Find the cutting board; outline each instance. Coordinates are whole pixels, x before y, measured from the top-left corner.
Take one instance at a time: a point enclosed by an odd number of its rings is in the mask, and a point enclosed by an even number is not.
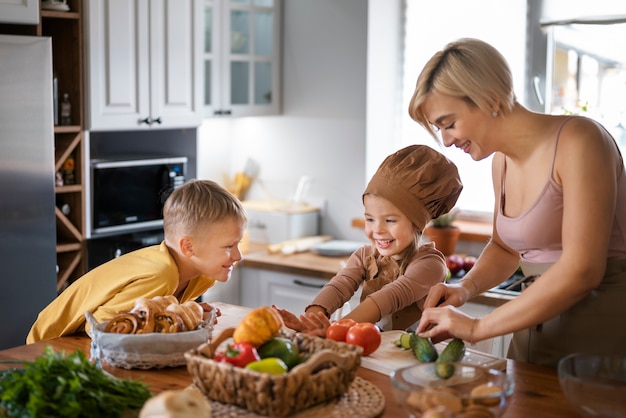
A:
[[[394,341],[398,340],[403,331],[399,330],[392,331],[386,331],[381,333],[382,339],[380,347],[373,353],[367,356],[361,358],[361,366],[368,369],[384,374],[388,374],[394,370],[419,363],[412,351],[395,346]],[[466,348],[465,356],[462,361],[468,363],[501,370],[506,370],[506,359],[493,356],[489,354]],[[447,342],[441,342],[436,345],[437,352],[441,353]]]

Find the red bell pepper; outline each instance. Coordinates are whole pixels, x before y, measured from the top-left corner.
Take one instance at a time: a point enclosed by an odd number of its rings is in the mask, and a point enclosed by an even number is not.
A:
[[[241,343],[229,344],[228,343],[225,351],[218,353],[212,359],[219,362],[226,362],[238,367],[245,367],[249,362],[261,360],[256,348],[252,344],[245,342],[239,342]]]

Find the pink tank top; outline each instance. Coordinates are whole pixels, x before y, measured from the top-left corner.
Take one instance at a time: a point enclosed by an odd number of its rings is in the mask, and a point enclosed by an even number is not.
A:
[[[548,181],[534,203],[526,212],[517,217],[509,217],[504,215],[505,195],[506,160],[504,159],[501,182],[501,193],[496,220],[496,228],[499,235],[505,244],[519,252],[521,259],[536,263],[555,263],[561,255],[562,248],[561,239],[563,211],[563,191],[561,186],[556,183],[552,176],[561,129],[572,118],[567,118],[560,127],[555,140],[552,164]],[[623,166],[617,181],[617,198],[612,233],[607,258],[626,258],[626,178]]]

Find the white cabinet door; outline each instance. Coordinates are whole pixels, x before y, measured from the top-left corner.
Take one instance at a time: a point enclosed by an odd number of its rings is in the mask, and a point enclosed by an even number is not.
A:
[[[505,358],[508,350],[508,348],[512,335],[504,335],[506,336],[496,337],[479,342],[474,345],[468,345],[468,347],[473,349],[491,354],[495,356]],[[467,303],[460,307],[460,310],[473,317],[483,317],[495,309],[494,307],[486,305],[473,303]]]
[[[327,280],[270,271],[261,269],[241,268],[240,300],[243,306],[253,307],[272,305],[276,305],[281,308],[286,309],[295,314],[302,314],[305,308],[310,304]],[[351,308],[359,304],[360,292],[357,292],[349,302]],[[339,316],[347,314],[346,307],[341,311]],[[337,319],[335,314],[332,319]]]
[[[87,129],[96,131],[111,130],[127,130],[153,128],[171,128],[200,126],[202,118],[202,33],[203,29],[202,10],[202,0],[94,0],[86,2],[87,64]]]
[[[40,0],[22,0],[18,1],[14,0],[0,0],[0,23],[23,24],[30,24],[37,25],[39,22],[39,6]]]
[[[280,94],[280,62],[281,0],[244,0],[236,2],[228,0],[205,0],[205,30],[204,61],[205,87],[204,110],[205,117],[220,116],[251,116],[274,115],[279,113]]]

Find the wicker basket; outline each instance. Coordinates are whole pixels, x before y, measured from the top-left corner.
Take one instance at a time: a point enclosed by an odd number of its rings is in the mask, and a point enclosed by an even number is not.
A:
[[[239,406],[257,414],[276,417],[283,417],[332,399],[345,393],[354,379],[361,360],[362,349],[356,346],[293,332],[281,331],[281,335],[297,344],[301,353],[310,354],[310,359],[296,366],[284,375],[274,375],[258,372],[211,360],[220,345],[233,335],[234,328],[227,328],[209,344],[203,344],[197,348],[186,353],[187,366],[196,387],[211,400]]]
[[[121,334],[104,332],[107,322],[99,323],[90,312],[86,312],[85,316],[91,327],[89,334],[91,338],[90,357],[99,362],[104,362],[110,365],[127,369],[147,369],[184,366],[186,364],[185,353],[203,343],[210,341],[215,317],[214,311],[208,316],[196,330],[176,333]]]

